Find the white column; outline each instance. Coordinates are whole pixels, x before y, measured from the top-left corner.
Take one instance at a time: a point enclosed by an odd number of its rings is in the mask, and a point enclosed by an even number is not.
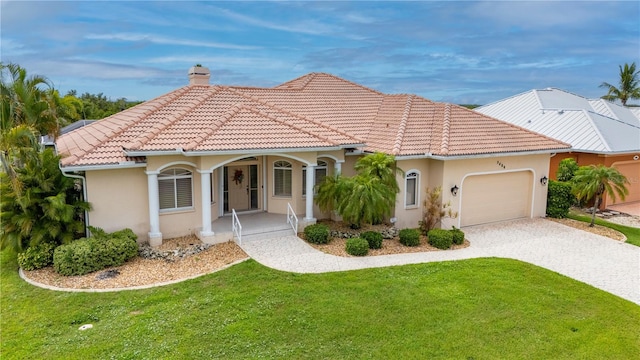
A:
[[[202,229],[200,234],[202,237],[214,235],[211,228],[211,177],[212,171],[208,170],[202,171],[198,170],[201,175],[201,192],[202,214]]]
[[[218,188],[219,190],[219,194],[217,200],[219,208],[218,212],[219,216],[223,216],[224,212],[224,166],[220,166],[222,167],[218,167],[218,172],[219,184]]]
[[[335,174],[341,173],[341,169],[342,161],[336,161],[334,165]]]
[[[307,165],[306,170],[306,209],[305,220],[313,220],[313,189],[314,185],[315,165]]]
[[[272,169],[268,168],[267,167],[267,156],[263,154],[262,159],[262,185],[261,183],[262,196],[263,200],[262,201],[262,205],[263,211],[267,212],[268,211],[267,202],[267,194],[268,190],[266,186],[267,186],[267,175],[271,173]]]
[[[158,178],[158,172],[154,171],[155,172],[145,172],[148,176],[148,194],[149,216],[149,222],[150,230],[148,234],[150,246],[158,246],[162,244],[162,233],[160,232],[159,221],[159,201]]]

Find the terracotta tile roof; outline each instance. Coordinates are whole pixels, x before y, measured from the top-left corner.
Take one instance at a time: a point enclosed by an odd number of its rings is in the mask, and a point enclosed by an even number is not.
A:
[[[387,95],[328,74],[312,73],[272,88],[258,88],[209,85],[189,85],[59,137],[57,143],[59,151],[66,156],[62,161],[63,166],[111,165],[126,162],[144,162],[144,157],[127,157],[127,153],[139,154],[180,149],[187,152],[245,151],[271,149],[298,149],[332,147],[355,147],[365,143],[365,151],[381,151],[396,155],[429,154],[447,156],[562,149],[568,145],[455,105],[433,102],[415,95]]]

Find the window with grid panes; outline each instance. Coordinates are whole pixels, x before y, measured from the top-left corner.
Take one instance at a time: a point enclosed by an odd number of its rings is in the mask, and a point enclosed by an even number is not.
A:
[[[159,200],[160,206],[160,210],[177,210],[191,208],[193,205],[192,180],[192,172],[185,169],[175,168],[162,171],[158,176]]]
[[[273,166],[274,184],[274,196],[291,196],[292,192],[292,164],[286,161],[276,161]]]

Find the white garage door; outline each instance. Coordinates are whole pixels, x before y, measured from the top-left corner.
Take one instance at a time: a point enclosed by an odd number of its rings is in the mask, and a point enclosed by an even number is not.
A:
[[[462,186],[461,226],[467,226],[514,219],[530,217],[531,211],[532,182],[533,174],[529,171],[515,172],[470,176],[465,179]]]
[[[629,163],[614,163],[612,166],[625,175],[628,181],[627,188],[629,192],[624,201],[622,201],[617,195],[615,203],[619,204],[631,202],[640,201],[640,162],[637,161]],[[607,197],[607,206],[614,204],[614,203],[610,197]]]

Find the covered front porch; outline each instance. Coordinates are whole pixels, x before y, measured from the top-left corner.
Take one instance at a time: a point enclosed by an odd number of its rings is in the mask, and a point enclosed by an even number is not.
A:
[[[262,229],[274,228],[273,232],[287,229],[287,214],[295,212],[299,220],[297,230],[316,221],[315,214],[322,215],[314,209],[313,187],[328,174],[340,171],[343,160],[331,154],[319,154],[315,152],[301,153],[249,154],[234,156],[205,156],[194,158],[175,156],[164,158],[149,158],[146,172],[149,204],[149,243],[153,246],[161,244],[163,236],[176,236],[185,231],[197,235],[204,243],[217,243],[242,238],[233,232],[232,212],[236,212],[245,235],[250,236]],[[275,223],[281,223],[281,228],[271,225]]]
[[[296,222],[293,216],[285,214],[279,214],[264,212],[246,212],[226,215],[217,219],[211,223],[211,229],[216,237],[216,242],[227,241],[235,241],[239,243],[266,238],[288,235],[295,235]],[[240,226],[238,229],[238,222]]]

